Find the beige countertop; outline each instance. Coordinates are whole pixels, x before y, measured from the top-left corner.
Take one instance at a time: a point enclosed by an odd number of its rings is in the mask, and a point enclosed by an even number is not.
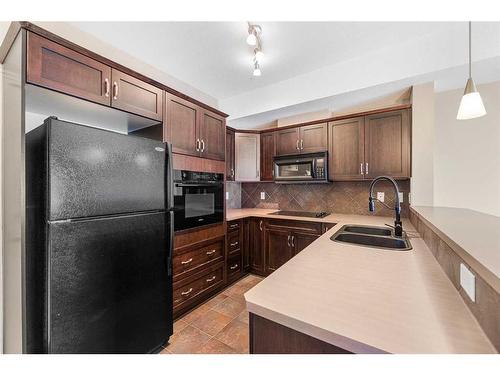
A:
[[[475,270],[482,275],[495,290],[500,291],[500,217],[490,215],[467,209],[440,207],[417,206],[410,208],[448,243],[447,244]]]
[[[412,250],[404,252],[381,250],[354,245],[332,242],[329,237],[346,224],[360,224],[377,225],[392,224],[394,218],[386,217],[333,214],[323,219],[312,221],[334,222],[338,224],[244,295],[248,311],[329,343],[356,353],[490,353],[496,352],[470,311],[421,238],[411,238]],[[277,210],[242,209],[227,211],[227,220],[251,216],[272,218],[276,216],[266,214]],[[404,220],[404,227],[412,237],[417,234],[408,220]]]

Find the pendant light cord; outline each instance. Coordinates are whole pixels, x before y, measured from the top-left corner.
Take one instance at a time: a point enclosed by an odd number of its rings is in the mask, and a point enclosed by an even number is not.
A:
[[[471,71],[471,21],[469,21],[469,78],[473,77],[472,76]]]

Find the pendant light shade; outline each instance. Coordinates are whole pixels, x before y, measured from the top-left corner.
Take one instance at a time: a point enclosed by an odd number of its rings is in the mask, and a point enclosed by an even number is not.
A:
[[[457,120],[464,120],[476,118],[486,115],[486,111],[481,97],[479,93],[476,88],[475,84],[472,78],[471,69],[471,22],[469,22],[469,77],[467,81],[463,96],[460,103],[457,115]]]

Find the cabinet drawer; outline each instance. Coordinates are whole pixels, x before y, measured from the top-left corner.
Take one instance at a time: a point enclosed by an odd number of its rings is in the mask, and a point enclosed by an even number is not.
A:
[[[178,310],[190,304],[195,302],[195,300],[202,299],[203,296],[209,293],[214,289],[224,283],[223,270],[223,263],[218,264],[213,266],[208,269],[198,273],[179,282],[173,283],[173,307]]]
[[[241,226],[241,222],[238,220],[234,220],[236,221],[228,221],[227,224],[227,229],[228,233],[231,232],[235,231],[239,231]]]
[[[182,249],[176,249],[173,259],[173,269],[174,279],[184,276],[187,272],[204,267],[222,260],[224,256],[223,247],[224,242],[222,238],[220,240],[210,243]]]
[[[227,271],[228,279],[230,279],[240,274],[242,269],[241,264],[241,252],[237,252],[239,253],[233,255],[228,258],[227,263]]]
[[[240,231],[235,231],[228,234],[227,246],[228,250],[228,254],[232,254],[237,251],[241,250],[241,240]]]
[[[267,221],[266,226],[268,227],[283,228],[287,228],[295,231],[299,231],[308,233],[321,234],[322,232],[322,224],[318,222],[303,221],[289,220],[271,219]]]

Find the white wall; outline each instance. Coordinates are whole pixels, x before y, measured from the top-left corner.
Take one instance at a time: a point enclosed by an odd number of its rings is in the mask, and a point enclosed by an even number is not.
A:
[[[456,120],[456,115],[463,90],[452,90],[435,94],[435,136],[434,159],[434,205],[467,208],[494,215],[500,216],[500,82],[479,85],[478,89],[483,99],[488,114],[481,118],[462,121]]]
[[[432,206],[434,202],[434,139],[435,113],[434,82],[424,84],[415,85],[412,90],[412,167],[411,190],[411,204],[416,206],[421,205]]]

